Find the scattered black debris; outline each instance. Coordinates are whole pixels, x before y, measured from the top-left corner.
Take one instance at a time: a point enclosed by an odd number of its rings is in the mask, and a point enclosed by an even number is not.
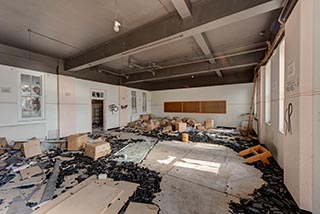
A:
[[[17,187],[19,189],[27,189],[31,188],[35,186],[34,184],[29,184],[31,185],[25,185]]]
[[[57,156],[68,157],[72,157],[72,160],[62,161],[59,165],[55,188],[60,189],[63,193],[92,175],[107,174],[110,178],[132,182],[140,184],[136,191],[129,199],[126,205],[130,202],[151,203],[157,193],[161,191],[160,186],[161,178],[157,172],[139,166],[133,163],[112,161],[107,158],[109,157],[129,144],[144,141],[143,139],[121,139],[116,135],[99,134],[90,136],[94,139],[101,137],[111,145],[112,153],[95,161],[87,157],[81,152],[67,152],[66,150],[57,148],[47,151],[45,155],[28,160],[21,158],[17,152],[13,152],[11,157],[7,159],[7,166],[12,165],[20,165],[28,163],[27,161],[36,161],[46,174],[46,182],[53,175],[52,170],[55,166]],[[267,183],[254,191],[250,198],[242,198],[239,203],[233,202],[229,203],[230,212],[236,214],[275,214],[279,213],[288,214],[302,214],[307,212],[300,210],[283,183],[283,171],[274,159],[270,158],[270,165],[265,166],[259,162],[252,164],[263,173],[262,178]],[[220,131],[208,130],[204,131],[188,128],[189,140],[193,142],[199,142],[226,146],[237,152],[259,144],[257,140],[243,137],[236,130]],[[136,129],[124,128],[115,132],[130,132],[154,138],[163,141],[181,140],[181,133],[164,133],[162,128],[157,128],[151,131],[144,131]],[[18,173],[12,173],[11,169],[7,167],[0,170],[0,187],[11,181]],[[67,186],[64,185],[65,178],[70,175],[77,175],[76,181]],[[29,207],[33,207],[38,204],[30,201],[25,204]],[[30,188],[35,185],[28,185],[17,188]],[[120,214],[125,211],[126,207],[125,205]],[[0,204],[4,202],[1,198]],[[53,195],[54,199],[58,195]]]
[[[37,205],[39,204],[35,202],[28,202],[27,201],[26,206],[31,207],[31,208],[36,206]]]
[[[273,158],[269,158],[270,164],[266,166],[264,166],[261,161],[251,164],[263,173],[262,178],[267,183],[260,188],[255,190],[249,199],[244,198],[240,199],[240,203],[232,202],[229,203],[230,212],[234,214],[303,214],[308,212],[300,210],[284,184],[283,177],[283,171],[281,168]],[[201,131],[194,129],[189,129],[188,132],[190,141],[195,142],[222,145],[232,149],[236,152],[239,152],[250,147],[260,144],[258,140],[243,137],[240,133],[235,130],[229,129],[229,131],[215,131],[211,130],[207,131]],[[121,131],[136,133],[155,138],[161,141],[181,140],[181,133],[171,134],[163,133],[161,127],[148,132],[130,128],[126,128]]]
[[[11,174],[9,171],[7,175],[7,170],[3,170],[2,172],[1,170],[0,181],[0,187],[1,187],[7,183],[15,177],[15,174]]]

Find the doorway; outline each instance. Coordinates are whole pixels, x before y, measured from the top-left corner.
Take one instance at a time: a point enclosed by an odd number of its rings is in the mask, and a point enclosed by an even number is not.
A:
[[[98,100],[92,99],[92,132],[96,132],[103,131],[104,129],[104,101],[102,100]]]

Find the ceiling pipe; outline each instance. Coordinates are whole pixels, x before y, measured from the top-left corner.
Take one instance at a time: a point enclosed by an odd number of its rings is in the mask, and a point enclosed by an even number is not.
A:
[[[242,55],[253,53],[257,52],[264,51],[268,48],[265,47],[264,48],[260,48],[246,51],[244,51],[236,53],[219,56],[198,60],[182,63],[175,64],[166,66],[161,66],[161,68],[155,68],[155,70],[158,70],[170,68],[182,66],[192,64],[203,62],[205,62],[211,59],[214,60],[218,60],[220,59],[232,57]],[[148,72],[154,72],[150,69],[144,69],[142,70],[137,70],[133,72],[126,72],[123,74],[134,74]]]
[[[129,75],[128,74],[124,74],[118,73],[114,71],[110,71],[110,70],[105,68],[101,66],[98,66],[97,71],[98,69],[98,72],[108,73],[109,74],[120,77],[125,77],[127,80],[129,77]]]

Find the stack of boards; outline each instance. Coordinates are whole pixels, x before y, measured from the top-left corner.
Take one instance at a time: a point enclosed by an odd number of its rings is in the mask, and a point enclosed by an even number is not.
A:
[[[94,214],[117,214],[127,201],[130,196],[136,191],[138,184],[124,181],[115,181],[111,179],[106,179],[98,180],[96,176],[92,176],[56,198],[42,205],[32,213],[37,214],[85,214],[89,213]],[[126,210],[126,214],[132,214],[136,213],[143,214],[154,214],[158,213],[158,206],[147,204],[133,203],[131,202]]]

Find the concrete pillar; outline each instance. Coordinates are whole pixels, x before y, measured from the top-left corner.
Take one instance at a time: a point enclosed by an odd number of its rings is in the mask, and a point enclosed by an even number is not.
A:
[[[300,208],[311,211],[312,207],[312,147],[313,138],[312,134],[313,99],[312,95],[313,85],[313,10],[314,0],[303,0],[298,2],[287,22],[285,28],[286,35],[285,52],[285,81],[286,85],[285,96],[285,109],[292,103],[293,111],[291,118],[292,133],[288,132],[285,136],[284,141],[284,169],[285,183],[289,190],[300,207]],[[285,115],[287,119],[288,121],[288,115]]]

